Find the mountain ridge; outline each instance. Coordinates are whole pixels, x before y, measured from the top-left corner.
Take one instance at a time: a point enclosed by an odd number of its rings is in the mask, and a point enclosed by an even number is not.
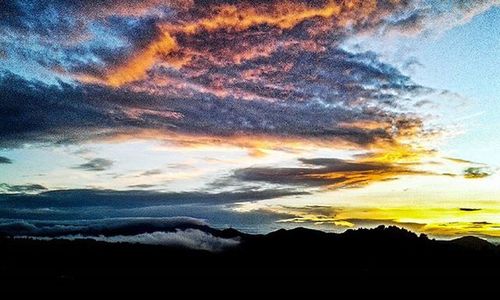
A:
[[[392,226],[381,226],[371,229],[348,230],[343,233],[332,233],[300,227],[288,230],[282,229],[266,234],[246,234],[232,228],[222,229],[203,227],[206,232],[210,232],[217,244],[227,240],[235,242],[219,251],[211,251],[188,248],[177,244],[169,246],[149,245],[125,242],[113,243],[93,240],[87,237],[70,240],[60,239],[40,240],[25,238],[0,237],[0,256],[3,261],[0,265],[0,278],[6,280],[59,280],[64,277],[74,281],[96,279],[123,279],[140,280],[145,279],[192,280],[249,280],[266,278],[276,280],[334,279],[341,281],[346,279],[386,278],[416,280],[431,278],[442,280],[495,280],[499,278],[497,271],[500,267],[500,247],[476,237],[464,237],[448,241],[431,239],[424,235],[418,235],[410,231]],[[203,238],[202,245],[211,241]]]

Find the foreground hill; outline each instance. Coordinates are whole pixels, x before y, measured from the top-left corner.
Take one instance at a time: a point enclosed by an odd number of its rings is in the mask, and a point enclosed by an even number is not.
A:
[[[86,239],[66,240],[60,239],[40,240],[0,237],[0,276],[2,280],[18,281],[35,280],[74,282],[83,280],[98,279],[195,280],[207,281],[214,280],[218,282],[230,280],[295,280],[299,279],[332,280],[354,280],[365,279],[402,280],[467,280],[497,281],[499,277],[500,261],[500,248],[479,238],[467,237],[449,241],[432,240],[423,235],[419,236],[404,229],[382,226],[375,229],[349,230],[342,235],[301,228],[290,230],[280,230],[264,235],[252,235],[244,234],[233,229],[219,230],[207,227],[203,229],[218,238],[239,241],[237,243],[220,251],[195,250],[180,246],[167,246],[121,243],[111,243]]]

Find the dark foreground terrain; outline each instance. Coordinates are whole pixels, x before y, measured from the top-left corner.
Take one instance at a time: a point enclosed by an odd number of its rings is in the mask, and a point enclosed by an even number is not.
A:
[[[177,282],[201,282],[222,287],[230,282],[260,282],[269,284],[279,282],[373,282],[391,283],[401,281],[413,283],[440,284],[462,282],[486,285],[490,282],[500,283],[500,247],[474,237],[467,237],[451,241],[437,241],[394,227],[380,227],[370,230],[350,230],[342,234],[327,233],[307,229],[281,230],[265,235],[247,235],[232,229],[220,230],[204,228],[216,237],[241,239],[240,245],[218,252],[212,252],[182,248],[123,243],[108,243],[91,240],[52,240],[46,241],[27,239],[0,238],[0,282],[6,286],[10,283],[59,283],[68,284],[91,281],[107,284],[112,281],[152,282],[157,281],[173,284]],[[293,283],[286,288],[294,288]]]

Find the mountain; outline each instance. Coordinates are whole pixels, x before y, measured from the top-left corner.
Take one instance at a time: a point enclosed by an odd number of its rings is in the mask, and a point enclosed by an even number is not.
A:
[[[459,238],[458,238],[451,241],[450,243],[461,246],[462,247],[477,251],[484,250],[492,250],[496,247],[495,246],[487,241],[473,236],[467,236]]]
[[[411,282],[427,281],[436,283],[446,281],[470,281],[485,282],[499,280],[500,248],[484,240],[473,237],[466,237],[450,241],[433,240],[400,228],[380,226],[374,229],[349,230],[341,234],[330,233],[302,228],[287,230],[282,229],[265,235],[250,235],[231,229],[220,230],[196,225],[196,234],[200,230],[214,238],[209,240],[203,234],[200,246],[210,242],[224,243],[229,240],[233,242],[217,251],[210,251],[191,248],[182,244],[152,245],[123,242],[110,243],[86,238],[70,240],[61,239],[41,240],[4,237],[0,238],[0,278],[2,282],[36,280],[74,282],[85,280],[153,280],[184,281],[188,280],[203,281],[236,281],[249,282],[255,280],[267,282],[277,280],[285,281],[324,280],[339,282],[343,281],[404,280]]]

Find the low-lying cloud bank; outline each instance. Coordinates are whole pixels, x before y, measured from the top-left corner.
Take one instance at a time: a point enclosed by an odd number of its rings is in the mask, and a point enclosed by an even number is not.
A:
[[[221,238],[197,229],[192,229],[180,230],[178,229],[174,232],[163,232],[159,231],[150,233],[146,233],[129,236],[125,235],[109,236],[102,235],[98,236],[69,235],[57,237],[57,239],[73,240],[82,239],[89,239],[111,243],[135,243],[153,245],[159,245],[173,247],[178,247],[216,252],[232,247],[236,246],[241,242],[236,238]],[[39,237],[36,239],[51,239],[53,238]]]
[[[130,236],[151,233],[159,231],[166,232],[173,232],[177,230],[192,229],[202,229],[207,232],[210,228],[205,221],[200,219],[185,217],[166,217],[162,218],[114,218],[108,219],[86,220],[79,219],[71,220],[46,221],[24,220],[0,220],[0,235],[19,236],[56,237],[65,236],[78,236],[82,237],[101,236],[105,237],[114,236]]]
[[[111,243],[135,243],[176,247],[210,251],[219,251],[239,244],[239,239],[225,238],[218,236],[219,230],[212,228],[202,219],[178,216],[180,217],[148,218],[118,218],[91,220],[44,221],[6,220],[0,220],[0,235],[12,236],[18,238],[31,238],[44,240],[59,239],[71,240],[82,239],[89,239]]]

